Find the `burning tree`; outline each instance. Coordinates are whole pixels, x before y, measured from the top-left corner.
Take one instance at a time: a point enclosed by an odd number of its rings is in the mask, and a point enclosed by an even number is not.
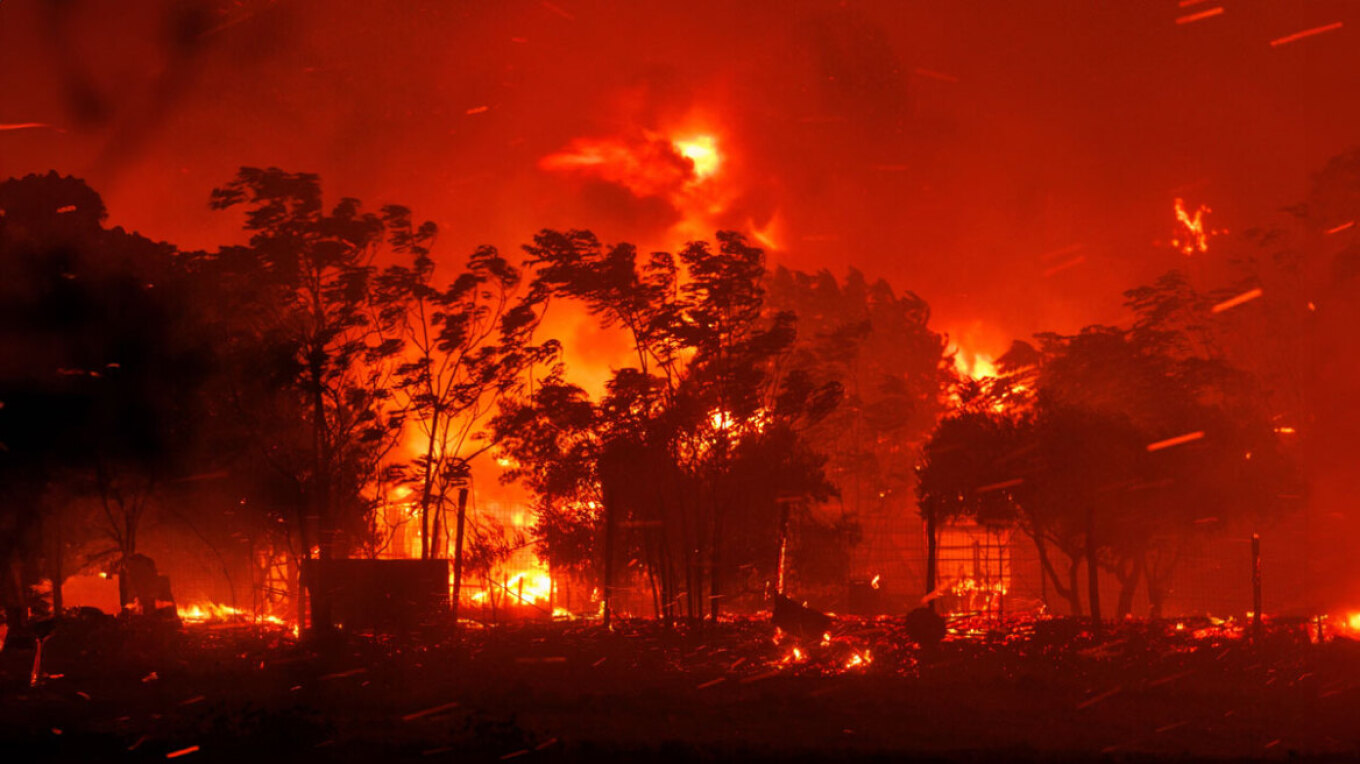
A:
[[[654,582],[658,607],[669,618],[684,593],[689,614],[718,616],[726,579],[755,562],[740,538],[751,530],[750,517],[765,517],[762,535],[773,549],[779,514],[772,491],[767,502],[742,506],[737,497],[752,482],[776,482],[789,495],[825,496],[828,490],[818,459],[810,454],[796,431],[828,414],[840,396],[838,383],[817,384],[801,371],[784,372],[781,364],[796,338],[792,313],[764,317],[764,254],[733,233],[719,233],[716,250],[703,242],[691,243],[676,256],[657,252],[639,267],[636,250],[626,243],[605,249],[590,232],[542,232],[528,248],[537,269],[537,284],[548,293],[581,301],[590,313],[628,333],[638,365],[616,371],[591,427],[596,474],[603,521],[603,558],[606,598],[613,585],[621,522],[640,532],[633,535]],[[756,474],[747,465],[780,465]]]
[[[838,489],[841,508],[851,522],[874,526],[867,533],[883,530],[912,514],[917,454],[941,413],[950,376],[945,338],[929,328],[930,310],[925,300],[913,293],[896,294],[884,279],[869,283],[861,272],[851,269],[842,283],[826,270],[810,274],[778,268],[769,280],[768,311],[790,310],[798,316],[799,338],[792,352],[792,364],[821,382],[836,381],[845,389],[845,397],[832,413],[808,430],[809,439],[828,457],[828,475]],[[907,549],[888,549],[886,555],[870,558],[874,573],[907,554]]]
[[[1281,508],[1280,492],[1290,484],[1290,474],[1252,378],[1218,359],[1190,353],[1187,336],[1153,329],[1144,292],[1130,293],[1141,318],[1129,329],[1094,325],[1073,336],[1040,335],[1038,350],[1020,343],[1002,361],[1008,373],[976,393],[963,410],[945,419],[924,453],[920,494],[928,524],[934,514],[1017,524],[1034,540],[1043,571],[1076,614],[1081,613],[1078,568],[1086,565],[1087,604],[1095,624],[1101,623],[1099,570],[1110,570],[1120,582],[1119,614],[1129,613],[1137,587],[1145,580],[1154,616],[1161,613],[1175,568],[1196,539],[1215,529],[1243,528]],[[1066,576],[1059,576],[1050,552],[1055,547],[1068,557]]]
[[[402,345],[392,309],[374,283],[376,255],[385,242],[386,220],[379,214],[363,212],[357,199],[342,199],[328,212],[324,209],[318,176],[244,167],[233,181],[212,192],[214,209],[246,208],[245,229],[252,233],[248,248],[229,248],[207,258],[203,268],[218,273],[224,284],[241,288],[240,313],[234,320],[241,352],[267,361],[261,375],[266,383],[261,395],[238,399],[257,408],[246,415],[256,424],[262,457],[297,486],[292,514],[295,558],[339,558],[363,543],[372,502],[364,493],[399,434],[404,420],[392,400],[391,383]],[[317,622],[328,623],[324,602],[316,602]]]
[[[504,481],[519,481],[535,495],[537,551],[555,570],[562,570],[603,585],[601,541],[603,493],[598,469],[605,430],[603,413],[581,388],[564,381],[557,373],[544,378],[529,397],[504,401],[493,425],[506,468],[502,476]]]
[[[1277,219],[1268,220],[1231,242],[1231,266],[1221,290],[1197,283],[1196,299],[1211,305],[1226,305],[1233,296],[1256,293],[1257,299],[1213,313],[1205,328],[1222,355],[1260,378],[1277,434],[1297,461],[1310,487],[1306,500],[1306,521],[1293,524],[1299,535],[1298,577],[1290,582],[1292,589],[1309,592],[1308,608],[1318,610],[1326,600],[1352,602],[1355,595],[1353,532],[1346,520],[1354,495],[1354,463],[1350,455],[1359,421],[1355,399],[1357,343],[1354,327],[1360,319],[1360,156],[1360,151],[1351,151],[1332,158],[1315,173],[1306,196]]]
[[[392,266],[381,275],[380,288],[388,322],[400,328],[409,359],[397,366],[394,388],[401,399],[400,408],[408,422],[413,422],[420,440],[416,457],[398,470],[401,480],[417,491],[422,559],[444,556],[448,546],[446,512],[452,487],[467,485],[471,461],[493,444],[483,429],[501,402],[524,382],[523,372],[537,364],[551,364],[557,349],[556,340],[534,345],[531,337],[537,325],[539,295],[516,296],[522,273],[491,247],[478,248],[467,260],[464,271],[443,289],[433,286],[435,264],[428,252],[437,232],[431,222],[413,228],[408,211],[390,206],[383,211],[393,250],[412,259],[411,266]]]

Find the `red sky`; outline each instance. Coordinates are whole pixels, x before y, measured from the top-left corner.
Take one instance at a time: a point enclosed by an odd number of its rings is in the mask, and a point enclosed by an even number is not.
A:
[[[329,192],[359,197],[369,204],[402,203],[441,225],[440,256],[459,259],[480,242],[513,249],[542,227],[582,227],[649,247],[678,246],[676,195],[603,176],[545,168],[541,160],[582,140],[645,141],[700,130],[715,137],[724,164],[713,182],[723,201],[710,222],[736,228],[774,226],[776,263],[843,272],[850,264],[924,296],[935,307],[936,325],[995,353],[1013,336],[1119,319],[1119,291],[1156,276],[1182,256],[1153,243],[1171,236],[1173,197],[1213,206],[1212,224],[1236,230],[1264,221],[1303,195],[1308,178],[1328,157],[1360,145],[1360,5],[1340,0],[1289,3],[1239,0],[1116,2],[774,2],[424,1],[130,2],[5,0],[0,13],[0,123],[52,125],[0,131],[0,177],[54,169],[87,178],[106,197],[112,222],[187,246],[208,247],[238,238],[238,218],[207,210],[208,191],[246,164],[319,172]],[[1270,40],[1340,20],[1343,28],[1272,48]],[[601,362],[590,349],[565,337],[579,362]],[[1225,12],[1183,25],[1176,17],[1217,7]]]

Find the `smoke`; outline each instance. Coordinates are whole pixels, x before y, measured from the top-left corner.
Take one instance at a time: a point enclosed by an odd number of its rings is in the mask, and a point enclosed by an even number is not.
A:
[[[10,175],[54,168],[85,176],[107,196],[115,222],[189,246],[213,246],[235,235],[235,219],[209,214],[203,199],[241,163],[320,172],[331,191],[378,203],[401,202],[441,223],[445,255],[486,242],[512,248],[540,227],[593,227],[603,238],[669,248],[682,211],[663,193],[546,167],[542,159],[588,141],[640,142],[692,126],[719,136],[729,197],[706,223],[759,231],[776,224],[779,262],[804,268],[855,266],[925,295],[944,324],[980,321],[1005,337],[1116,317],[1117,292],[1173,262],[1152,243],[1167,236],[1173,190],[1199,182],[1189,203],[1210,202],[1227,223],[1248,224],[1300,195],[1306,174],[1353,140],[1346,130],[1360,54],[1338,32],[1274,51],[1267,41],[1313,20],[1354,16],[1343,4],[1317,3],[1305,14],[1250,3],[1197,25],[1175,25],[1173,9],[972,2],[947,4],[808,2],[789,3],[419,2],[400,5],[320,2],[163,3],[127,7],[88,2],[8,2],[0,10],[6,123],[49,123],[59,128],[0,134],[0,172]],[[1055,274],[1042,254],[1081,242],[1085,261]]]

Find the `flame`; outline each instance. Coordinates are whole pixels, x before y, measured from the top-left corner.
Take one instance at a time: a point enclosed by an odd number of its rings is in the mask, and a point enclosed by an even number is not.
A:
[[[683,139],[672,139],[672,145],[678,153],[692,162],[695,181],[701,182],[715,174],[719,168],[722,161],[718,151],[715,138],[710,135],[698,135],[691,138]]]
[[[604,181],[620,186],[639,198],[660,198],[670,204],[678,214],[678,220],[667,233],[671,245],[686,241],[709,238],[716,229],[733,227],[729,212],[742,193],[730,169],[730,155],[725,151],[720,131],[697,119],[692,119],[662,131],[641,130],[624,137],[582,137],[571,140],[564,149],[540,158],[539,167],[545,171]],[[769,249],[777,248],[777,217],[772,215],[760,222],[748,217],[745,233],[754,241]]]
[[[177,607],[177,613],[181,621],[188,624],[199,624],[233,622],[250,622],[259,625],[268,625],[283,628],[289,628],[289,623],[279,616],[262,611],[253,613],[243,609],[212,602],[203,602]],[[292,630],[296,633],[298,628],[293,625]]]
[[[998,372],[993,358],[988,354],[977,352],[968,352],[959,347],[954,354],[955,369],[962,375],[977,381],[998,376]]]
[[[863,653],[853,652],[851,656],[846,663],[845,668],[850,669],[862,666],[866,666],[872,663],[872,657],[869,650],[865,650]]]
[[[1191,215],[1186,209],[1183,199],[1175,198],[1173,206],[1176,219],[1182,228],[1171,241],[1171,245],[1187,256],[1208,251],[1208,242],[1210,237],[1228,232],[1225,230],[1214,230],[1207,227],[1205,217],[1213,210],[1202,203]]]
[[[229,606],[208,602],[203,603],[197,603],[187,606],[177,606],[177,613],[182,621],[190,623],[202,623],[214,621],[238,620],[245,617],[245,611]]]

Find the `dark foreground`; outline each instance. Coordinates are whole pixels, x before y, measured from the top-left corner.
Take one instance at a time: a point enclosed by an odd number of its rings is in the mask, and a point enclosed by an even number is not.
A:
[[[1279,759],[1350,760],[1360,758],[1360,644],[1342,638],[1314,646],[1296,630],[1278,629],[1255,648],[1230,631],[1124,626],[1098,646],[1069,621],[1030,622],[1007,634],[976,635],[925,654],[906,643],[898,620],[840,622],[829,644],[776,645],[767,622],[741,621],[667,634],[655,623],[628,623],[609,634],[596,625],[556,624],[471,631],[461,647],[452,640],[405,647],[369,638],[349,638],[324,650],[296,645],[289,634],[250,627],[198,626],[164,634],[112,625],[49,640],[44,669],[56,675],[37,688],[27,687],[32,653],[9,653],[0,664],[0,761],[121,761],[395,761],[901,760],[1082,760]]]

